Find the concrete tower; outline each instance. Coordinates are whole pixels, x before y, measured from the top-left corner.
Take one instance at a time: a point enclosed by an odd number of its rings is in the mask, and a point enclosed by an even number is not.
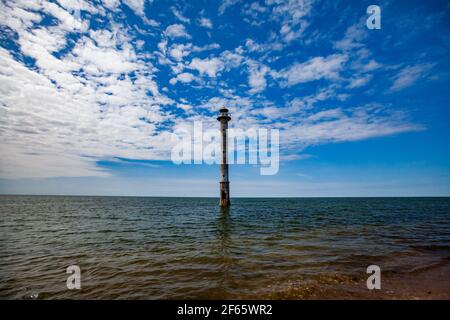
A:
[[[220,170],[221,177],[220,182],[220,201],[219,205],[222,207],[230,207],[229,182],[228,170],[227,153],[227,135],[228,123],[231,119],[227,108],[222,108],[219,112],[217,119],[220,123],[221,137],[221,146],[222,156]]]

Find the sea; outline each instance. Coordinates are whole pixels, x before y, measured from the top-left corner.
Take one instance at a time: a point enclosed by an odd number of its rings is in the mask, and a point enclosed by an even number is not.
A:
[[[5,299],[284,299],[327,298],[338,292],[354,297],[366,290],[367,268],[372,265],[378,266],[383,277],[399,277],[448,262],[450,255],[450,198],[233,198],[230,209],[219,209],[217,198],[56,196],[5,196],[0,196],[0,298]],[[79,289],[69,287],[74,275],[79,279]],[[69,266],[76,266],[81,271],[75,275]]]

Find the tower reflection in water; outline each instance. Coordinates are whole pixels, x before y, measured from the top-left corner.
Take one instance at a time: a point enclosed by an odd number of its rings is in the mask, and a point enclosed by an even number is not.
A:
[[[220,207],[219,216],[217,220],[217,225],[218,249],[218,253],[225,257],[230,254],[230,249],[232,242],[231,236],[232,228],[231,209],[228,207]]]
[[[237,260],[233,251],[233,238],[232,234],[233,230],[233,222],[231,216],[231,210],[229,207],[219,208],[218,216],[216,223],[216,230],[217,234],[216,241],[216,250],[215,254],[218,259],[217,271],[220,275],[217,285],[220,289],[222,297],[226,297],[235,287],[234,283],[235,271],[235,267],[237,267]]]

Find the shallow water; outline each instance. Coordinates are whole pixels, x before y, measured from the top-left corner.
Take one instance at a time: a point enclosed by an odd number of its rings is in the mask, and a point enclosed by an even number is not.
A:
[[[368,290],[361,286],[361,281],[367,277],[365,268],[372,264],[380,265],[383,274],[405,274],[440,263],[450,255],[450,198],[360,198],[232,199],[232,207],[227,213],[218,209],[218,199],[204,198],[75,197],[50,196],[0,196],[0,298],[20,299],[34,297],[42,299],[79,298],[83,299],[228,298],[282,298],[319,296],[323,286],[341,290]],[[76,264],[81,268],[81,290],[68,290],[66,286],[66,267]]]

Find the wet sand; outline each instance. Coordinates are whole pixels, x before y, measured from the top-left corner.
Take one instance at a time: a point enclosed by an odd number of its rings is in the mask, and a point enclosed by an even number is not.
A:
[[[396,276],[396,275],[387,276],[384,282],[382,280],[382,288],[373,292],[362,298],[377,299],[406,299],[410,300],[423,299],[431,299],[450,300],[450,261],[447,261],[438,266],[418,270],[409,274]]]
[[[306,282],[291,284],[285,289],[265,297],[267,299],[301,299],[314,300],[319,299],[328,300],[332,299],[355,300],[450,300],[450,260],[446,259],[441,263],[406,273],[389,273],[381,276],[381,289],[377,290],[368,290],[366,286],[366,280],[353,278],[346,279],[345,284],[340,282],[339,277],[335,277],[335,284],[329,280],[319,285]]]

